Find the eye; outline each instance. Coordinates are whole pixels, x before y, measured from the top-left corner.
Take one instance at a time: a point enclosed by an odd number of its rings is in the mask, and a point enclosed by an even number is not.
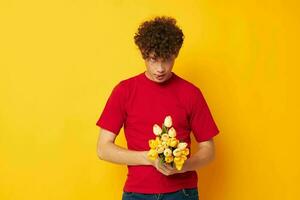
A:
[[[171,61],[168,59],[162,61],[165,63],[169,63]]]
[[[150,58],[151,63],[152,62],[155,62],[155,58]]]

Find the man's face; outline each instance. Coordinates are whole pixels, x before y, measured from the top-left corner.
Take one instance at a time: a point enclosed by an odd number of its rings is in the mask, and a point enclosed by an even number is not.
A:
[[[164,60],[160,58],[154,58],[153,54],[150,54],[149,58],[145,59],[146,68],[147,68],[146,72],[146,76],[150,79],[156,82],[160,83],[165,81],[169,79],[172,75],[172,70],[176,57],[174,54],[171,58]]]

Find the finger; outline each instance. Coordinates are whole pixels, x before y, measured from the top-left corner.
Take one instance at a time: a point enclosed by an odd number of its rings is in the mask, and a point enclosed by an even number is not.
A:
[[[158,167],[165,172],[168,172],[169,171],[163,164]]]
[[[168,175],[168,171],[167,173],[164,169],[161,168],[158,168],[158,171],[165,175]]]
[[[174,168],[168,164],[164,164],[165,167],[170,170],[173,170]]]
[[[158,161],[157,163],[156,161],[156,169],[162,173],[164,174],[168,172],[166,170],[163,165],[163,164]]]
[[[173,168],[165,166],[164,167],[164,171],[169,175],[170,175],[175,173]]]
[[[169,164],[168,163],[164,163],[158,162],[158,167],[164,171],[164,173],[167,173],[168,175],[173,174],[175,169]]]
[[[161,165],[160,163],[159,168],[162,172],[163,174],[168,175],[170,174],[170,170],[166,168],[162,163]]]
[[[177,170],[175,168],[168,164],[165,165],[166,169],[168,169],[169,173],[169,174],[173,174],[177,173]]]

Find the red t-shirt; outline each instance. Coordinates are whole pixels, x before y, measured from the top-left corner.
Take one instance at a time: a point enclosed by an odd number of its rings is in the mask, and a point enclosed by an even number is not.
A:
[[[173,125],[177,133],[176,138],[184,141],[188,143],[188,148],[190,148],[191,142],[190,134],[192,131],[197,142],[207,141],[219,133],[219,131],[214,121],[207,104],[199,88],[193,84],[181,78],[173,72],[171,78],[162,83],[155,82],[148,78],[144,72],[119,82],[116,86],[115,86],[107,101],[102,113],[96,124],[98,126],[108,130],[118,135],[123,125],[128,149],[139,151],[147,151],[150,149],[148,141],[155,138],[153,131],[153,125],[157,124],[161,126],[167,114],[172,117]],[[197,187],[198,177],[196,171],[190,171],[183,173],[179,173],[167,176],[158,171],[156,168],[150,165],[128,165],[128,170],[127,179],[124,186],[123,191],[129,192],[150,193],[148,194],[173,192],[185,188],[192,188]],[[191,155],[191,150],[188,156],[188,159]]]

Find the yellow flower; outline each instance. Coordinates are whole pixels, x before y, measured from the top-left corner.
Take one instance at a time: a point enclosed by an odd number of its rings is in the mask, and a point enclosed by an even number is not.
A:
[[[171,116],[167,116],[164,121],[164,125],[169,128],[172,126],[172,120]]]
[[[147,154],[147,157],[152,160],[155,160],[158,156],[157,151],[154,149],[150,149]]]
[[[157,145],[156,150],[158,154],[163,153],[165,148],[161,145],[163,144],[158,144],[158,147]]]
[[[151,149],[155,149],[157,146],[158,145],[156,140],[152,139],[150,140],[149,141],[149,146]]]
[[[173,138],[176,137],[176,131],[173,127],[169,129],[168,132],[169,137]]]
[[[179,141],[175,138],[169,138],[168,143],[167,141],[168,145],[168,146],[175,147],[176,147],[176,146],[178,142]]]
[[[182,150],[182,154],[186,156],[189,154],[189,149],[188,148],[184,148],[186,149]]]
[[[173,156],[169,156],[165,157],[166,164],[167,163],[171,163],[173,160]]]
[[[179,165],[184,163],[184,159],[181,157],[175,157],[174,160],[175,164],[179,164]]]
[[[154,160],[158,158],[163,152],[164,156],[164,162],[167,163],[174,163],[177,170],[181,170],[185,161],[186,159],[187,161],[187,156],[190,152],[191,151],[187,148],[188,144],[185,142],[180,142],[176,137],[177,133],[174,127],[172,127],[173,124],[171,116],[167,115],[165,119],[163,125],[163,130],[159,125],[155,124],[153,126],[153,132],[156,136],[156,138],[148,141],[150,149],[148,153],[147,152],[147,157],[152,160]]]
[[[173,154],[175,157],[179,157],[181,154],[181,150],[177,148],[174,150],[173,149]]]
[[[174,160],[175,165],[176,169],[181,170],[184,163],[184,158],[180,157],[175,157]]]
[[[161,137],[156,137],[155,142],[156,140],[157,144],[161,144],[162,142],[160,138]]]
[[[168,148],[164,150],[164,155],[167,157],[172,156],[172,152],[171,149]]]
[[[167,141],[169,138],[168,134],[162,134],[161,137],[162,142],[163,141]]]
[[[153,133],[157,136],[161,134],[162,132],[162,130],[159,125],[155,124],[153,127]]]
[[[183,166],[182,164],[175,164],[175,166],[177,170],[181,170]]]
[[[161,144],[165,149],[168,148],[168,145],[167,141],[162,141]]]

